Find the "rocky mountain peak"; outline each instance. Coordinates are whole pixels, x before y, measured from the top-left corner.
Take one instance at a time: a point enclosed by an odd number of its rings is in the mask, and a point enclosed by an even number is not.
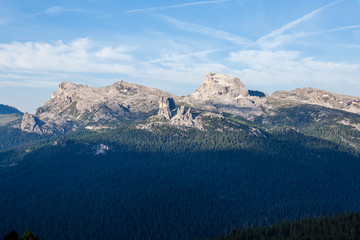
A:
[[[63,82],[59,84],[58,88],[60,91],[75,90],[80,88],[89,87],[86,85],[73,83],[71,82]]]
[[[244,98],[249,97],[248,91],[243,84],[239,78],[219,73],[208,73],[205,78],[203,83],[191,96],[194,98],[200,98],[204,100],[209,100],[215,97],[225,99],[229,99]]]
[[[196,106],[200,107],[204,107],[208,109],[223,112],[227,112],[245,117],[257,116],[263,113],[260,109],[251,98],[249,92],[239,78],[220,73],[208,73],[205,77],[203,84],[193,93],[189,97],[189,101],[193,103]]]

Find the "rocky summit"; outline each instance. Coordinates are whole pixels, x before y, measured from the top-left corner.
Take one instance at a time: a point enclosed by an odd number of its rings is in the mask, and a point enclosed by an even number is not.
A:
[[[239,78],[231,76],[225,74],[213,73],[208,73],[205,78],[204,83],[193,93],[188,97],[189,101],[194,105],[198,107],[216,111],[221,112],[227,112],[245,117],[258,116],[262,114],[262,112],[258,106],[254,102],[251,98],[249,92]]]
[[[22,122],[18,125],[23,131],[52,134],[75,130],[79,127],[84,126],[89,129],[109,128],[123,123],[140,124],[151,118],[153,122],[160,122],[179,127],[195,127],[199,129],[203,128],[201,117],[207,114],[221,114],[225,113],[251,121],[256,121],[260,119],[264,123],[274,123],[273,116],[280,116],[281,109],[305,105],[314,105],[323,107],[327,109],[334,109],[351,113],[360,114],[360,98],[338,94],[311,88],[296,89],[291,91],[276,91],[271,96],[260,91],[247,89],[238,77],[230,76],[219,73],[208,73],[205,77],[204,81],[195,92],[187,96],[177,96],[164,91],[132,83],[122,81],[106,87],[96,88],[85,85],[68,82],[61,83],[57,91],[53,93],[51,99],[38,109],[34,115],[25,113],[22,118]],[[195,110],[196,117],[192,116]]]

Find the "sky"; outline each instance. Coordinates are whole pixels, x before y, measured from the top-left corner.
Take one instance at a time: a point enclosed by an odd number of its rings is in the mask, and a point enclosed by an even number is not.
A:
[[[311,87],[360,97],[360,0],[222,0],[174,0],[170,1],[130,0],[54,0],[50,1],[34,0],[0,0],[0,104],[7,104],[32,113],[49,99],[60,82],[67,81],[84,84],[94,87],[106,86],[122,80],[157,88],[179,95],[188,95],[198,88],[207,72],[218,72],[239,77],[248,89],[264,91],[269,94],[277,90],[290,90],[301,87]]]

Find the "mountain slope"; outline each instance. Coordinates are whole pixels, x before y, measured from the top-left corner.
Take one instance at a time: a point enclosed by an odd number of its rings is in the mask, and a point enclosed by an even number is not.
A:
[[[217,237],[215,240],[251,240],[255,239],[270,240],[291,240],[314,239],[322,240],[331,239],[341,240],[346,239],[356,239],[360,235],[360,231],[358,227],[360,220],[360,213],[348,212],[350,213],[336,214],[331,217],[328,215],[324,217],[311,218],[307,217],[302,219],[299,221],[294,221],[284,220],[283,222],[269,226],[254,228],[250,228],[242,230],[237,230],[233,229],[229,234]]]
[[[350,149],[326,141],[304,136],[294,131],[289,131],[274,135],[239,124],[238,131],[226,130],[222,132],[216,131],[217,126],[204,132],[193,129],[186,132],[170,127],[159,127],[155,133],[126,127],[102,131],[86,131],[68,138],[63,138],[28,152],[22,161],[0,173],[0,220],[3,224],[4,234],[15,225],[19,228],[29,227],[43,239],[61,239],[183,239],[189,240],[215,236],[228,231],[233,227],[241,227],[247,224],[266,224],[280,221],[284,218],[296,219],[307,215],[314,216],[340,211],[359,210],[360,186],[358,175],[360,168],[359,157],[352,154]]]
[[[41,120],[46,121],[61,118],[71,121],[80,120],[86,122],[94,122],[118,120],[119,117],[125,117],[132,113],[147,113],[157,108],[158,100],[161,96],[176,97],[172,94],[159,90],[135,84],[123,82],[118,82],[110,86],[99,88],[92,88],[85,85],[75,84],[68,82],[64,82],[59,85],[58,91],[54,93],[49,101],[42,107],[36,111],[36,116]]]
[[[302,88],[289,91],[278,91],[273,93],[269,99],[270,102],[276,106],[292,105],[307,104],[316,105],[339,110],[345,111],[358,114],[360,113],[360,98],[356,97],[338,94],[318,89],[308,88]]]
[[[239,228],[250,225],[261,225],[278,222],[285,218],[296,219],[306,216],[316,216],[343,211],[360,211],[360,181],[358,175],[360,168],[359,148],[360,144],[360,115],[338,103],[348,97],[334,94],[336,101],[325,107],[325,100],[309,103],[325,92],[315,91],[311,97],[302,96],[308,92],[275,94],[271,96],[257,91],[248,91],[238,78],[212,73],[206,76],[204,83],[191,96],[179,97],[162,91],[124,82],[120,82],[104,88],[96,88],[70,83],[62,83],[51,99],[33,115],[24,113],[21,123],[0,128],[5,133],[0,138],[0,182],[0,237],[11,230],[28,228],[39,234],[41,239],[167,239],[192,240],[215,237],[235,227]]]
[[[311,88],[297,89],[289,92],[285,91],[277,91],[270,96],[259,91],[247,90],[239,78],[217,73],[208,73],[205,77],[204,83],[193,93],[187,96],[181,97],[159,90],[121,81],[103,88],[94,88],[84,85],[67,82],[61,83],[58,90],[45,105],[37,110],[35,115],[25,114],[20,126],[22,130],[29,132],[35,132],[39,134],[62,134],[69,131],[75,131],[79,128],[86,127],[90,129],[113,128],[123,124],[140,124],[140,128],[151,129],[153,125],[168,124],[178,127],[195,127],[203,130],[202,118],[208,114],[220,114],[251,121],[261,127],[268,129],[291,127],[297,129],[303,133],[308,134],[301,126],[286,119],[296,119],[297,114],[309,119],[307,128],[315,128],[320,120],[326,118],[321,116],[317,108],[323,107],[320,112],[324,116],[332,115],[334,109],[338,110],[334,125],[345,125],[349,128],[353,127],[357,131],[360,127],[360,120],[354,115],[349,118],[347,112],[358,114],[360,110],[360,98],[336,94]],[[360,148],[357,137],[354,139],[346,134],[342,135],[343,144],[349,143],[356,148]],[[171,110],[164,110],[159,99],[171,99],[174,105]],[[177,112],[179,116],[164,116],[163,110]],[[308,113],[293,111],[301,108],[309,108]],[[320,134],[314,136],[330,139]],[[284,112],[291,112],[292,116],[284,114]]]
[[[17,109],[13,107],[1,104],[0,105],[0,126],[4,126],[8,124],[13,123],[21,119],[23,113]]]

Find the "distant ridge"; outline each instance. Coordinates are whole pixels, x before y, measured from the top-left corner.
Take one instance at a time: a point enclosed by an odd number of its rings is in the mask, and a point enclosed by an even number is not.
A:
[[[2,104],[0,104],[0,114],[24,114],[16,108],[14,107]]]

